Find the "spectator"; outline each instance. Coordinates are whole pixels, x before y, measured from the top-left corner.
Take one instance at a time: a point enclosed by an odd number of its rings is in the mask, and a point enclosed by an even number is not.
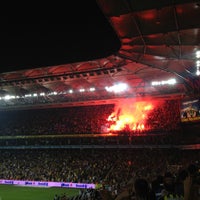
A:
[[[115,200],[130,200],[128,199],[135,200],[156,200],[156,196],[154,191],[151,189],[149,184],[147,180],[143,178],[138,178],[134,181],[134,185],[132,190],[129,188],[118,196]]]

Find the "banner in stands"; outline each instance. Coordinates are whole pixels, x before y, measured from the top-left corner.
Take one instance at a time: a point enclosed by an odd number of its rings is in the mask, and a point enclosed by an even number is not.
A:
[[[200,100],[198,99],[194,99],[196,100],[184,101],[181,103],[181,122],[193,122],[200,121]]]
[[[57,187],[74,188],[89,189],[93,188],[93,189],[95,188],[95,184],[78,183],[66,182],[48,182],[36,181],[32,181],[16,180],[8,180],[0,179],[0,184],[13,185],[23,186],[36,187]]]

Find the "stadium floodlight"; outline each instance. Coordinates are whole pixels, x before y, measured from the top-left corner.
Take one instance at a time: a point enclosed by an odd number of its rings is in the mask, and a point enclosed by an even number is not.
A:
[[[78,91],[81,92],[85,92],[85,89],[82,88]]]
[[[169,85],[173,85],[176,84],[176,79],[169,79],[168,82]]]
[[[200,67],[200,60],[197,60],[196,62],[196,66],[199,67]]]
[[[116,93],[126,91],[128,87],[128,85],[124,83],[120,83],[109,87],[107,86],[105,87],[106,91],[111,92],[115,92]]]
[[[4,101],[5,100],[15,99],[15,96],[11,95],[7,95],[4,97]]]
[[[51,92],[50,91],[49,95],[57,95],[57,92],[55,91]]]
[[[196,75],[199,76],[200,74],[200,65],[198,66],[197,64],[196,69],[197,67]]]
[[[200,74],[200,70],[198,69],[197,68],[196,75],[199,76]]]
[[[168,80],[158,81],[154,81],[150,84],[153,86],[166,85],[172,85],[176,84],[176,79],[170,79]]]
[[[196,60],[196,69],[197,67],[196,75],[199,76],[200,74],[200,69],[199,71],[200,65],[200,60]],[[196,57],[199,58],[200,58],[200,51],[197,51],[196,53]]]
[[[92,91],[90,92],[95,91],[95,88],[94,87],[90,88],[89,91]]]
[[[196,58],[200,58],[200,51],[196,51]]]
[[[32,94],[25,94],[25,98],[28,97],[32,97]]]

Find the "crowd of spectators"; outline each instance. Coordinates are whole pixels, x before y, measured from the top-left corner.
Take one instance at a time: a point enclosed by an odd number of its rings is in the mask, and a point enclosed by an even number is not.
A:
[[[153,111],[149,113],[145,126],[148,130],[138,131],[140,130],[132,131],[123,130],[119,132],[106,133],[102,133],[102,126],[108,123],[108,116],[114,111],[114,104],[76,107],[44,109],[34,110],[24,110],[0,111],[0,179],[47,181],[90,183],[100,184],[104,189],[110,193],[113,199],[120,199],[119,195],[125,191],[131,182],[131,186],[138,179],[145,179],[152,187],[159,176],[163,180],[167,174],[176,179],[181,171],[185,169],[191,164],[199,167],[200,163],[200,152],[197,150],[183,150],[175,145],[186,144],[199,144],[199,138],[196,132],[187,134],[183,129],[180,121],[179,100],[166,100],[159,103]],[[86,200],[88,195],[84,193],[72,199],[79,199]],[[101,146],[104,148],[96,148],[96,144]],[[94,195],[93,191],[89,191],[90,195]],[[113,148],[112,145],[118,145]]]
[[[72,150],[66,149],[43,149],[0,150],[0,179],[28,180],[45,181],[71,182],[82,183],[93,183],[102,185],[115,197],[124,190],[129,182],[138,178],[145,178],[150,184],[159,177],[163,177],[166,172],[170,172],[174,178],[177,176],[180,171],[188,167],[189,165],[194,164],[199,167],[200,163],[199,164],[200,153],[198,150],[186,151],[175,149],[152,149],[149,148],[145,149],[86,149]]]
[[[102,133],[102,126],[108,123],[108,118],[114,110],[114,104],[108,104],[106,105],[98,105],[77,107],[59,108],[44,109],[32,110],[19,110],[1,111],[0,114],[1,125],[0,126],[0,135],[39,135],[62,134],[81,134]],[[177,130],[179,127],[180,123],[179,100],[168,100],[159,104],[149,114],[147,118],[145,126],[147,127],[148,131],[159,131],[163,132]]]
[[[0,118],[1,122],[0,127],[0,135],[35,135],[68,134],[96,133],[100,133],[101,125],[105,123],[107,118],[112,111],[114,105],[100,105],[98,106],[87,106],[79,107],[57,108],[48,109],[30,110],[23,110],[1,111]]]
[[[191,131],[188,138],[187,135],[182,133],[187,129],[181,125],[180,121],[179,100],[166,100],[157,103],[155,108],[149,113],[145,123],[146,130],[128,130],[102,132],[102,126],[109,123],[108,118],[114,109],[114,105],[112,104],[87,106],[78,107],[58,108],[31,110],[22,110],[0,111],[0,146],[13,146],[28,145],[39,146],[43,145],[48,146],[63,145],[124,145],[149,145],[165,144],[170,145],[199,143],[199,139],[195,134],[193,138]]]

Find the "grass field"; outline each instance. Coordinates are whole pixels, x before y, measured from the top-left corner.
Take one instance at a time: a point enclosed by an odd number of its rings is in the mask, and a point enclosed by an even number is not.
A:
[[[0,185],[0,200],[53,200],[55,194],[61,195],[65,193],[68,197],[74,196],[78,194],[78,189],[59,188],[48,188],[30,187],[25,187],[9,185]]]

